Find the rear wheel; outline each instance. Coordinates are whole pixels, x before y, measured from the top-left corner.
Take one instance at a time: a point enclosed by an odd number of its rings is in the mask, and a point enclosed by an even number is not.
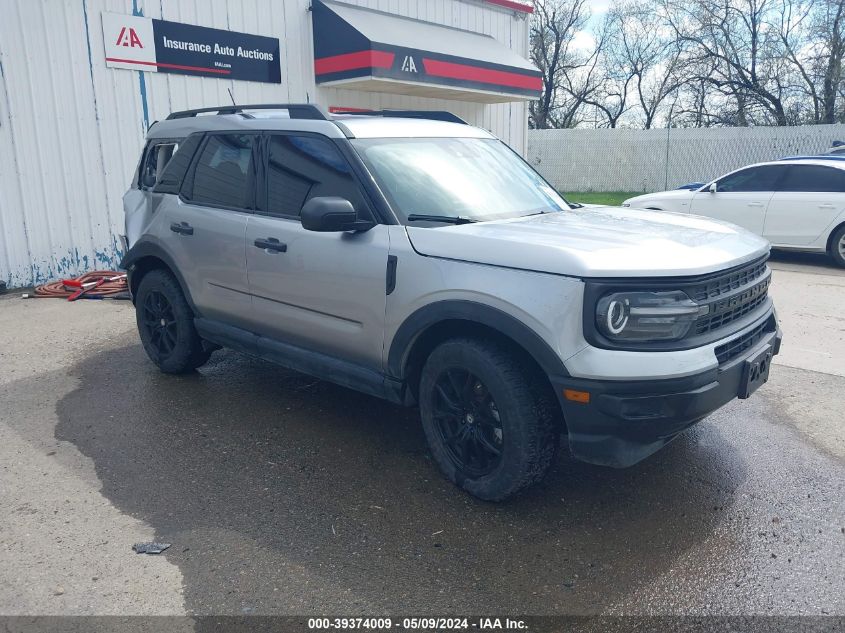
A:
[[[495,343],[470,339],[453,339],[442,344],[431,353],[423,369],[420,385],[420,408],[424,429],[434,458],[446,476],[466,491],[484,500],[499,501],[540,480],[549,468],[556,451],[558,439],[554,406],[531,367]]]
[[[193,321],[194,315],[184,296],[178,283],[170,273],[161,269],[148,272],[140,282],[136,297],[136,319],[142,344],[149,357],[163,372],[176,374],[190,371],[207,362],[211,352],[203,343],[196,331]]]
[[[829,254],[837,265],[841,267],[845,267],[845,224],[836,230],[832,236],[830,246]]]

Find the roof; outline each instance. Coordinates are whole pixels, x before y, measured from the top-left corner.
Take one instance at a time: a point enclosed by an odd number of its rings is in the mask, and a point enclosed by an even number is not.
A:
[[[782,164],[811,164],[832,167],[837,167],[841,169],[845,169],[845,156],[817,155],[819,156],[796,156],[783,158],[778,160],[761,163],[759,164],[767,164],[771,165]]]
[[[279,116],[280,111],[265,111],[264,115],[253,118],[238,114],[214,114],[164,120],[156,123],[151,127],[147,135],[148,139],[183,138],[196,132],[221,131],[250,132],[273,131],[294,131],[318,133],[333,138],[354,137],[359,138],[418,137],[444,137],[495,138],[490,133],[480,128],[465,124],[417,118],[386,117],[345,114],[330,116],[328,120],[298,119]]]
[[[386,118],[366,116],[346,115],[335,115],[335,119],[349,129],[355,138],[420,137],[454,137],[477,138],[494,138],[492,134],[480,128],[466,124],[414,118]]]

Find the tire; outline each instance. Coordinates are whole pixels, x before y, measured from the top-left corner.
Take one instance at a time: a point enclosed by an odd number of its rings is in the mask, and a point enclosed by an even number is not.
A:
[[[833,233],[830,242],[830,248],[829,253],[834,262],[841,267],[845,267],[845,224],[836,229]]]
[[[442,343],[430,354],[423,368],[420,382],[419,401],[423,427],[434,459],[448,479],[477,498],[489,501],[500,501],[541,480],[552,463],[558,446],[559,432],[556,406],[534,370],[495,342],[464,338],[457,338]]]
[[[212,351],[205,347],[194,326],[194,315],[176,279],[168,271],[157,269],[149,272],[141,279],[136,296],[136,320],[142,344],[147,354],[162,372],[172,374],[187,373],[204,364],[209,358]]]

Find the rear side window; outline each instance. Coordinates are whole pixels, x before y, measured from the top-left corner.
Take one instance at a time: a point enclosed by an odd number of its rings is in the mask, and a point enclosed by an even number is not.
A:
[[[334,196],[348,199],[359,213],[366,215],[366,205],[347,161],[334,144],[327,139],[312,136],[272,135],[269,139],[269,156],[267,174],[267,211],[270,215],[294,217],[299,215],[303,204],[312,197],[323,196]]]
[[[253,171],[253,149],[257,135],[221,134],[209,136],[198,158],[189,197],[193,203],[239,209],[252,208],[254,183]]]
[[[777,165],[767,165],[763,166],[748,168],[726,176],[717,182],[717,192],[757,192],[774,191],[778,181],[784,173],[786,167]]]
[[[183,179],[191,163],[193,157],[202,139],[202,133],[190,135],[179,144],[164,168],[159,167],[156,185],[152,190],[157,193],[163,193],[178,194]]]
[[[152,144],[148,147],[144,159],[144,163],[141,171],[140,186],[143,188],[149,188],[154,186],[160,179],[165,168],[177,150],[179,145],[177,141],[170,141]]]
[[[780,191],[795,192],[845,192],[845,170],[817,165],[792,165],[789,169],[786,176],[778,188]]]

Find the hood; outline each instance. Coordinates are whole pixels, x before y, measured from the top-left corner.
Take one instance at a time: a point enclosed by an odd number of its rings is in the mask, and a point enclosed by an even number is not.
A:
[[[692,198],[697,191],[696,189],[678,189],[667,191],[645,194],[625,200],[624,203],[637,208],[639,201],[646,202],[658,199],[663,200],[687,200]]]
[[[766,240],[734,225],[696,216],[610,207],[598,207],[472,224],[426,228],[409,226],[406,231],[415,250],[424,255],[506,267],[582,277],[686,276],[719,271],[757,258],[768,252],[770,246]]]

